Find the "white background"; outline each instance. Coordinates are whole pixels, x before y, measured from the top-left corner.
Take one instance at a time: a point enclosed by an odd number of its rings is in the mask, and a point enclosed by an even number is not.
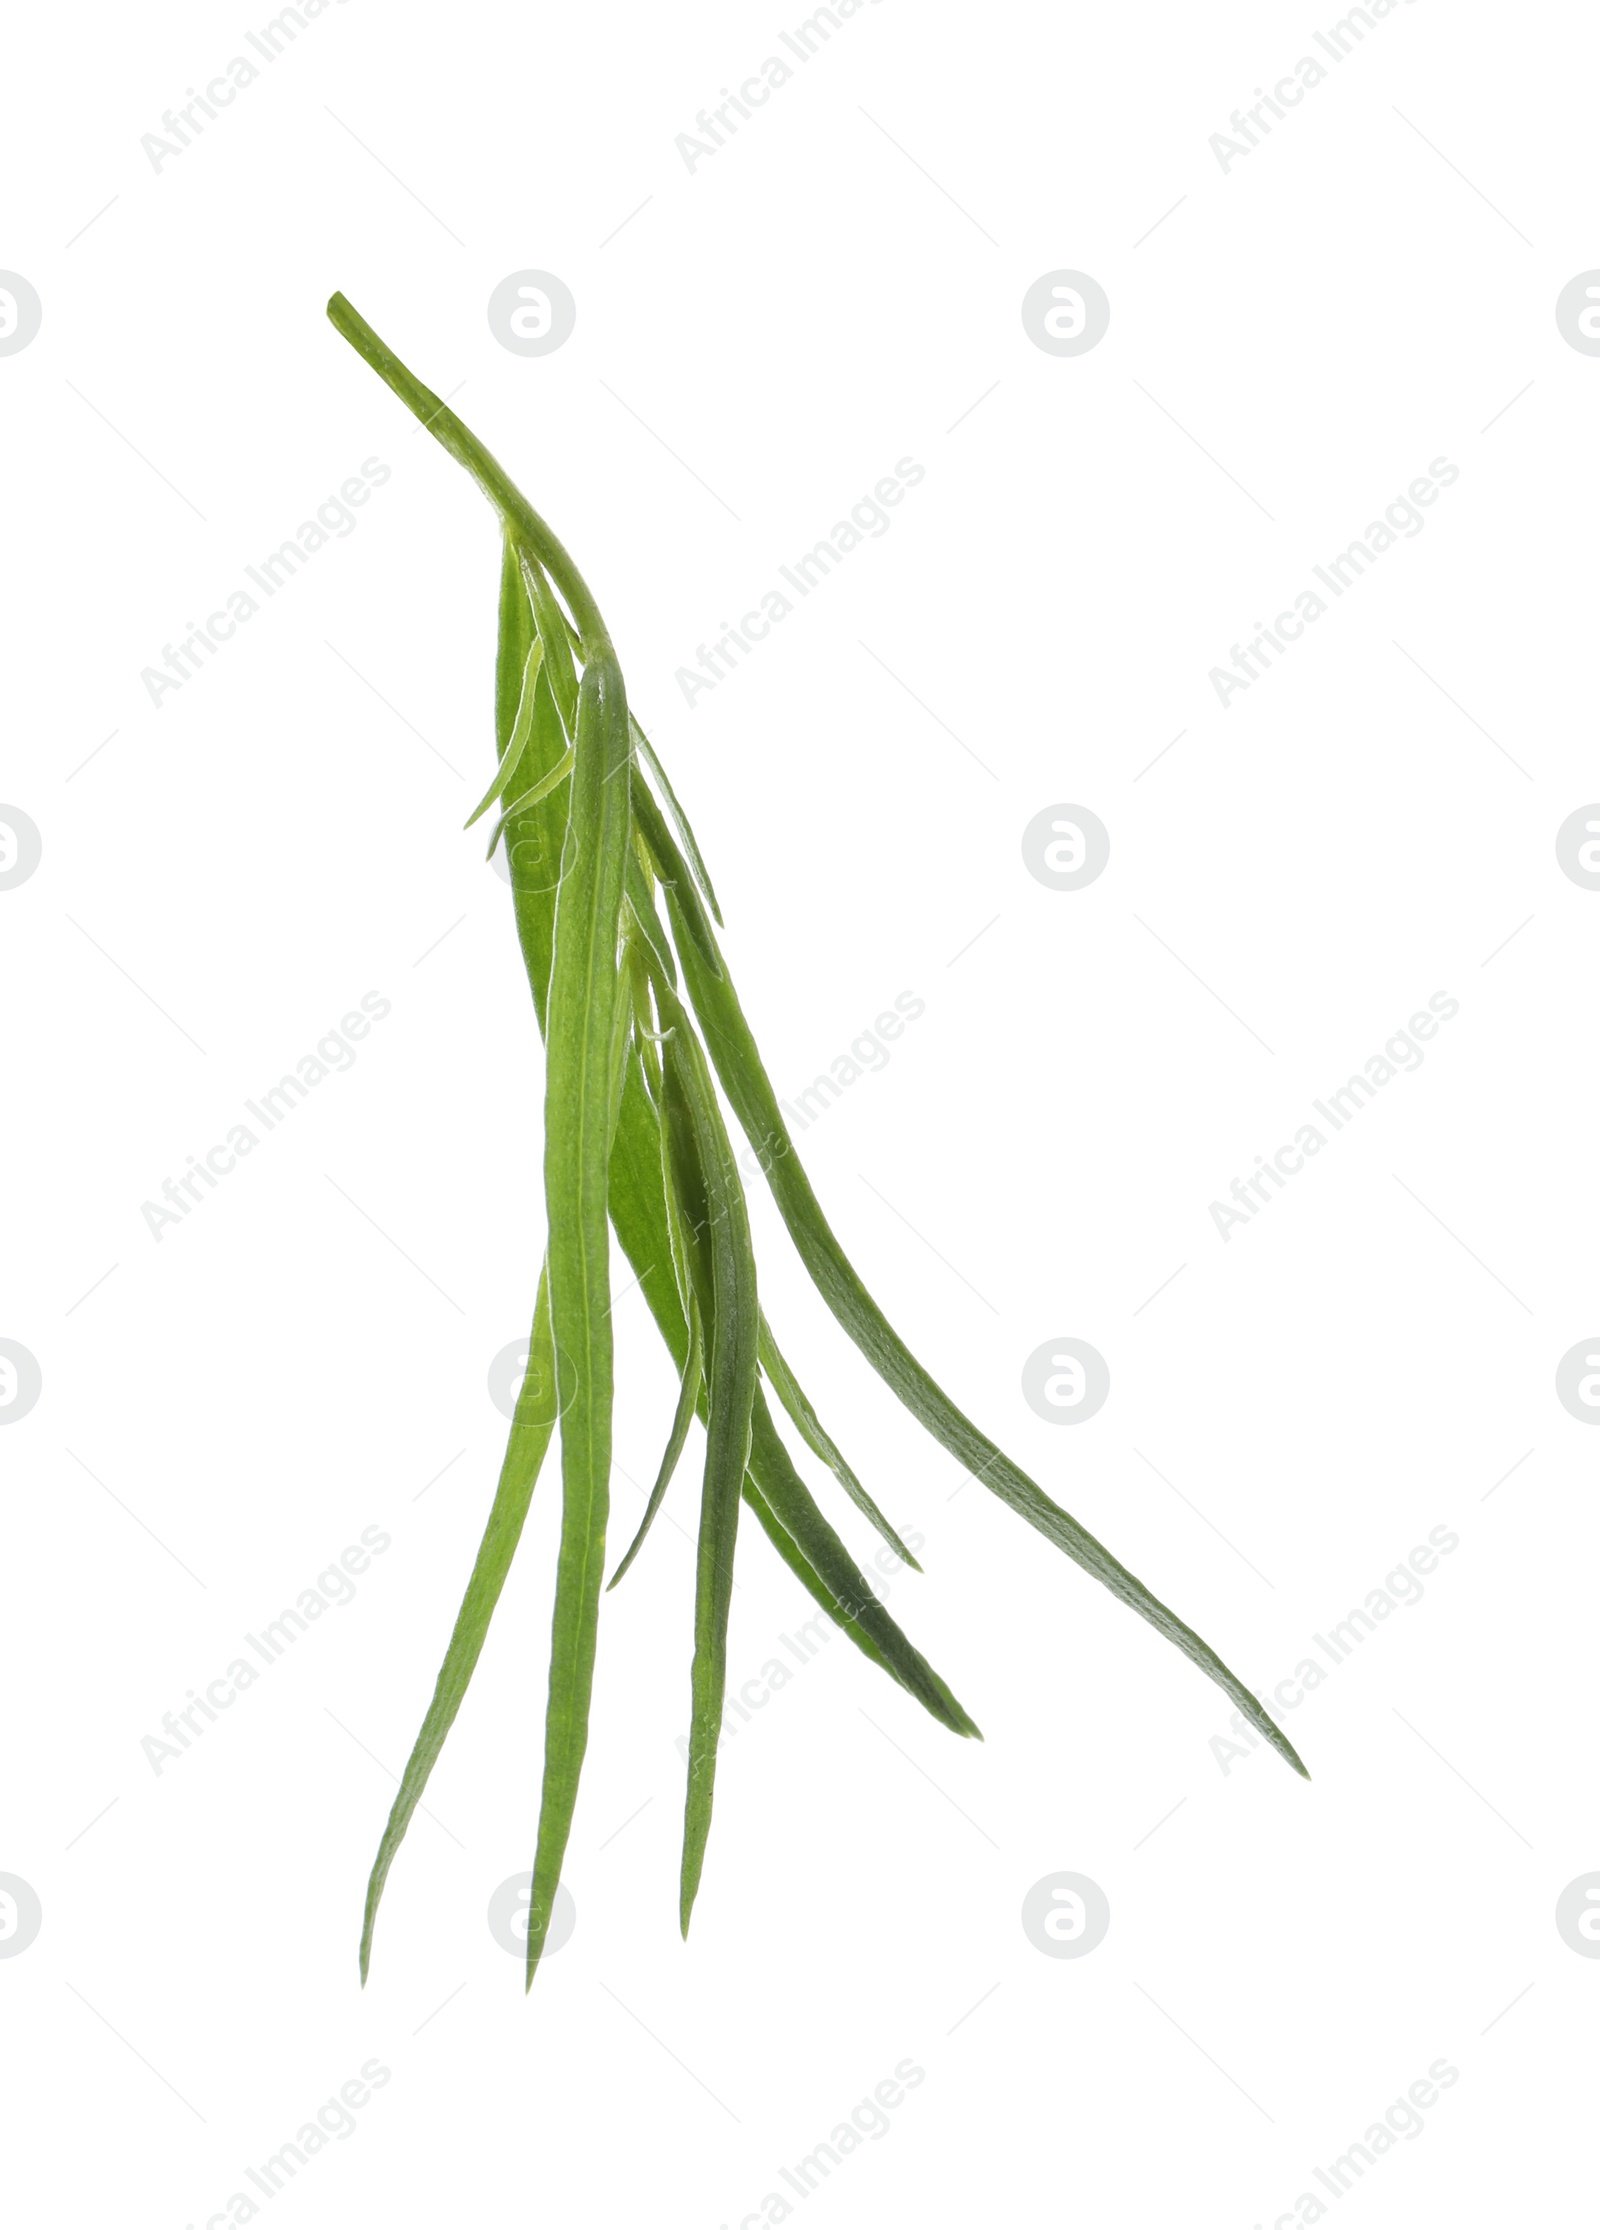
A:
[[[781,7],[434,8],[335,5],[159,173],[139,140],[246,47],[235,9],[36,11],[11,27],[1,258],[44,302],[39,338],[1,363],[8,693],[2,797],[42,831],[40,870],[0,898],[8,1131],[0,1332],[38,1357],[43,1395],[0,1436],[7,1755],[0,1866],[39,1894],[39,1939],[0,1967],[7,2175],[17,2220],[201,2229],[239,2192],[293,2224],[546,2219],[687,2226],[901,2220],[1263,2226],[1340,2210],[1368,2225],[1555,2217],[1580,2174],[1600,1972],[1556,1933],[1557,1894],[1600,1862],[1590,1699],[1597,1438],[1555,1399],[1556,1362],[1595,1331],[1595,958],[1600,902],[1557,868],[1555,830],[1600,792],[1592,688],[1597,362],[1562,341],[1555,295],[1599,259],[1592,93],[1600,39],[1584,10],[1407,3],[1226,174],[1207,139],[1308,53],[1332,9],[870,5],[693,174],[673,141],[780,46]],[[889,1597],[987,1735],[956,1743],[838,1638],[726,1746],[705,1886],[687,1948],[674,1919],[693,1554],[669,1523],[604,1612],[589,1761],[566,1872],[578,1926],[527,1998],[485,1908],[533,1851],[557,1490],[547,1474],[469,1700],[392,1876],[365,1994],[354,1958],[366,1871],[469,1566],[504,1436],[485,1376],[528,1319],[539,1255],[539,1055],[505,888],[458,826],[491,767],[494,524],[469,483],[323,321],[337,286],[492,446],[585,567],[720,884],[730,958],[779,1089],[793,1096],[905,990],[927,1011],[801,1142],[825,1207],[888,1314],[976,1419],[1264,1689],[1439,1526],[1460,1546],[1285,1722],[1314,1776],[1219,1753],[1226,1699],[920,1435],[825,1316],[764,1197],[754,1205],[767,1308],[836,1436],[924,1555]],[[713,693],[687,707],[673,674],[905,455],[927,471],[895,516]],[[1266,679],[1222,708],[1207,674],[1440,456],[1460,479]],[[393,477],[292,583],[158,709],[139,676],[370,456]],[[301,1108],[158,1243],[140,1211],[370,990],[393,1012]],[[1439,991],[1461,1011],[1342,1135],[1225,1244],[1208,1210]],[[371,1525],[392,1546],[228,1715],[156,1775],[140,1744]],[[637,1293],[621,1300],[615,1546],[630,1532],[671,1411],[672,1377]],[[558,272],[579,304],[573,339],[538,360],[499,347],[484,316],[491,287],[525,266]],[[1021,295],[1055,267],[1093,273],[1113,305],[1106,340],[1071,360],[1030,345]],[[1026,1891],[1059,1870],[1101,1885],[1112,1927],[1090,1957],[1044,1958],[1020,1925]],[[1028,876],[1022,827],[1064,801],[1106,822],[1110,868],[1072,895]],[[1071,1430],[1026,1407],[1022,1363],[1061,1335],[1107,1357],[1110,1400]],[[749,1526],[729,1662],[753,1676],[806,1605]],[[392,2078],[270,2203],[246,2179],[373,2058]],[[1459,2078],[1342,2201],[1314,2179],[1441,2058]],[[925,2077],[807,2199],[780,2179],[906,2059]],[[667,1507],[693,1529],[692,1459]]]

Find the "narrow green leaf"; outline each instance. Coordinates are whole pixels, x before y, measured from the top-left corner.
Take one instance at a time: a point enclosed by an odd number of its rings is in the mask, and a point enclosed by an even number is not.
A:
[[[629,828],[629,742],[624,685],[607,640],[595,643],[579,689],[570,795],[571,862],[557,896],[549,996],[545,1109],[545,1181],[552,1332],[558,1357],[573,1379],[561,1419],[563,1506],[553,1622],[543,1788],[529,1912],[527,1980],[531,1988],[559,1881],[587,1740],[608,1509],[613,1383],[608,1201],[613,1023],[620,995],[617,949]]]
[[[635,745],[661,792],[668,813],[704,896],[718,925],[723,926],[723,918],[710,875],[692,828],[664,768],[636,717],[630,711],[630,725]],[[566,624],[566,636],[575,650],[581,644],[578,631],[569,620]]]
[[[569,778],[575,762],[575,750],[570,745],[555,766],[529,789],[507,803],[504,809],[504,818],[508,820],[540,803]]]
[[[727,1633],[739,1504],[751,1443],[751,1421],[759,1368],[759,1311],[755,1266],[742,1185],[699,1042],[669,985],[657,981],[654,995],[668,1033],[663,1047],[664,1117],[680,1209],[687,1232],[693,1295],[707,1328],[706,1449],[698,1545],[688,1767],[680,1893],[680,1926],[686,1936],[700,1880],[711,1820],[725,1697]]]
[[[1297,1753],[1256,1697],[1205,1642],[965,1417],[900,1339],[865,1288],[828,1225],[799,1160],[733,985],[715,953],[715,939],[692,883],[658,815],[646,834],[668,892],[669,913],[690,997],[720,1082],[767,1175],[770,1188],[803,1263],[836,1317],[883,1379],[931,1434],[993,1493],[1161,1633],[1205,1672],[1297,1772],[1307,1774]]]
[[[497,763],[503,760],[511,740],[522,701],[522,687],[528,659],[536,636],[533,613],[514,540],[508,532],[502,536],[502,558],[498,608],[498,629],[495,675],[495,754]]]
[[[690,1347],[668,1440],[641,1522],[634,1538],[607,1586],[614,1589],[635,1559],[655,1519],[686,1442],[689,1429],[696,1414],[702,1387],[703,1353],[699,1310],[690,1308]]]
[[[535,625],[544,647],[546,662],[557,707],[568,734],[573,732],[578,700],[578,679],[572,651],[581,644],[578,632],[559,605],[546,570],[531,551],[522,552],[523,577],[532,605]]]
[[[609,1316],[594,1316],[595,1266],[606,1254],[605,1205],[595,1220],[592,1146],[598,1088],[591,1075],[577,1096],[589,1116],[582,1151],[570,1109],[554,1111],[562,1151],[580,1164],[578,1215],[550,1251],[551,1298],[574,1272],[575,1308],[604,1349],[599,1372],[577,1378],[563,1437],[563,1514],[543,1797],[529,1931],[529,1979],[536,1965],[559,1876],[586,1735],[598,1578],[604,1543],[606,1465],[598,1459],[610,1425]],[[495,509],[504,530],[496,684],[496,740],[502,758],[514,727],[522,674],[535,631],[544,645],[526,756],[536,776],[553,770],[576,733],[577,688],[558,588],[592,666],[611,653],[603,622],[568,553],[485,447],[403,363],[340,293],[328,303],[329,320],[475,482]],[[610,1008],[602,997],[594,1035],[582,1035],[584,1003],[574,890],[561,888],[562,937],[556,938],[557,895],[564,877],[600,902],[587,915],[609,911],[612,963],[617,919],[607,875],[594,873],[582,845],[568,858],[566,828],[586,837],[593,825],[577,801],[589,789],[587,753],[579,752],[566,813],[549,796],[517,816],[505,833],[517,925],[539,1027],[566,1050],[608,1048]],[[612,1219],[676,1363],[686,1362],[689,1334],[672,1276],[656,1112],[637,1058],[626,1063],[622,1110],[610,1159]],[[824,1578],[790,1529],[799,1524],[822,1555],[831,1543],[845,1567],[850,1560],[797,1477],[788,1489],[789,1525],[780,1522],[764,1495],[762,1479],[791,1467],[757,1390],[751,1430],[771,1446],[753,1457],[743,1490],[769,1538],[812,1595],[871,1659],[904,1679],[895,1648],[916,1657],[885,1612],[879,1626],[888,1643],[881,1651],[844,1599]],[[615,737],[606,725],[606,753],[614,779],[601,821],[597,854],[610,867],[612,829],[621,820],[625,847],[633,742],[629,727]],[[613,660],[600,694],[624,702]],[[547,1090],[547,1178],[551,1161],[552,1109]],[[564,1357],[566,1333],[557,1330],[554,1352]],[[561,1302],[558,1323],[575,1312]]]
[[[691,1245],[673,1148],[673,1131],[667,1119],[665,1032],[662,1041],[662,1084],[655,1111],[658,1128],[658,1168],[664,1224],[670,1253],[670,1268],[681,1312],[692,1324],[699,1311],[695,1293],[694,1271],[690,1256]],[[613,1196],[616,1181],[613,1169]],[[648,951],[644,956],[649,966]]]
[[[815,1601],[862,1653],[929,1709],[940,1722],[957,1733],[977,1732],[967,1714],[879,1601],[794,1468],[758,1390],[752,1413],[752,1451],[743,1496],[776,1550]],[[654,1111],[635,1071],[627,1085],[612,1163],[612,1215],[619,1239],[676,1366],[683,1370],[689,1339],[672,1272]],[[768,1490],[784,1510],[787,1523],[778,1518]]]
[[[714,918],[720,927],[723,919],[707,869],[692,829],[662,765],[637,720],[632,720],[632,728],[636,748],[661,792],[663,801]]]
[[[522,679],[519,703],[510,738],[493,782],[464,824],[464,828],[471,828],[505,791],[521,760],[532,729],[534,695],[538,672],[543,660],[543,646],[536,638],[529,649]]]
[[[507,864],[513,893],[517,929],[541,1033],[545,1030],[556,895],[568,826],[567,801],[554,790],[534,803],[516,800],[504,817]],[[523,561],[513,537],[507,535],[503,553],[500,642],[496,668],[497,736],[502,755],[520,699],[520,674],[536,632]],[[546,776],[556,771],[571,748],[551,682],[551,659],[541,660],[534,693],[532,731],[523,765]]]
[[[947,1686],[897,1626],[845,1546],[826,1521],[794,1467],[763,1399],[758,1398],[753,1415],[751,1468],[765,1500],[815,1571],[840,1613],[858,1625],[886,1662],[887,1668],[931,1714],[955,1734],[981,1739],[980,1730]]]
[[[388,1873],[470,1683],[522,1532],[531,1497],[556,1422],[558,1399],[546,1276],[541,1269],[526,1372],[517,1399],[508,1443],[493,1503],[427,1713],[408,1760],[370,1875],[360,1948],[360,1979],[367,1980],[375,1920]]]
[[[752,1450],[744,1494],[779,1551],[814,1596],[857,1645],[955,1733],[976,1733],[976,1727],[948,1688],[881,1605],[795,1470],[758,1389],[752,1415]],[[665,1134],[641,1084],[628,1093],[613,1155],[611,1205],[617,1234],[679,1369],[687,1342],[675,1258],[687,1252],[679,1230]]]
[[[867,1634],[858,1621],[843,1609],[816,1569],[780,1521],[756,1483],[753,1473],[747,1470],[743,1497],[776,1551],[827,1616],[848,1636],[865,1657],[902,1687],[908,1686],[901,1674]]]
[[[628,903],[649,950],[649,958],[670,985],[677,986],[677,972],[671,946],[646,880],[646,871],[631,848],[626,867],[625,889]]]
[[[639,933],[629,941],[627,956],[628,986],[634,1010],[634,1042],[651,1100],[659,1105],[661,1082],[657,1032],[651,997],[649,972],[642,945],[646,933],[629,906],[627,910]]]
[[[574,755],[570,746],[555,766],[528,790],[506,805],[492,835],[485,858],[491,860],[502,837],[513,820],[546,799],[569,778],[574,761]]]
[[[531,1496],[554,1426],[557,1407],[546,1272],[541,1268],[527,1368],[519,1395],[495,1498],[429,1708],[407,1764],[369,1879],[360,1950],[360,1972],[364,1984],[369,1968],[374,1925],[389,1870],[469,1684],[516,1549]],[[495,680],[496,759],[504,761],[525,701],[525,679],[536,640],[532,612],[516,549],[508,537],[503,544]]]
[[[850,1499],[905,1563],[920,1574],[922,1567],[854,1473],[816,1415],[815,1410],[778,1349],[764,1314],[761,1320],[761,1365],[781,1404],[812,1453],[830,1469]]]
[[[797,1473],[758,1388],[752,1412],[752,1448],[743,1494],[776,1548],[810,1594],[868,1658],[892,1676],[953,1732],[976,1731],[961,1706],[878,1600]],[[631,1069],[612,1157],[611,1212],[618,1238],[677,1369],[683,1368],[690,1339],[674,1276],[662,1171],[662,1138],[657,1116],[635,1065]]]
[[[683,923],[708,973],[719,978],[723,972],[722,959],[689,870],[665,822],[660,807],[636,768],[631,784],[633,812],[638,831],[651,856],[657,876],[671,894],[680,882],[684,888],[676,919]]]
[[[625,906],[618,920],[621,933],[618,961],[618,990],[614,1010],[609,1070],[607,1152],[620,1118],[622,1096],[633,1039],[634,1016],[630,969],[631,956],[637,932],[632,928],[632,918]]]

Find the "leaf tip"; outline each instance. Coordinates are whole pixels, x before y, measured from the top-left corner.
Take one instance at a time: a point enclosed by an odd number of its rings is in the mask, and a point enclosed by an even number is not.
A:
[[[1260,1722],[1262,1730],[1283,1759],[1301,1777],[1309,1782],[1312,1778],[1307,1767],[1288,1738],[1263,1710]]]

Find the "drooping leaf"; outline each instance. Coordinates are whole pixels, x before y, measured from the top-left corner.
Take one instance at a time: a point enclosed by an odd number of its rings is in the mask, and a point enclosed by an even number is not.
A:
[[[632,807],[638,831],[652,859],[653,869],[670,895],[681,881],[686,893],[675,917],[695,945],[705,971],[716,977],[723,973],[723,961],[691,874],[669,830],[661,809],[636,767],[632,783]]]
[[[761,1323],[761,1365],[781,1404],[808,1447],[831,1470],[850,1499],[904,1562],[919,1573],[923,1569],[846,1461],[816,1415],[815,1410],[787,1364],[763,1315]]]
[[[492,835],[486,858],[491,859],[502,836],[511,822],[550,796],[570,775],[574,761],[574,754],[570,745],[557,764],[528,789],[507,803]]]
[[[719,1081],[762,1165],[777,1204],[808,1273],[837,1318],[878,1373],[925,1428],[987,1488],[1155,1628],[1212,1679],[1297,1773],[1307,1773],[1297,1753],[1261,1703],[1200,1636],[1157,1598],[1088,1531],[1056,1503],[961,1412],[900,1339],[856,1273],[822,1213],[799,1159],[726,967],[709,965],[706,948],[716,943],[691,879],[658,815],[645,832],[661,873],[686,986]]]
[[[703,1346],[698,1307],[690,1307],[690,1350],[682,1375],[680,1390],[666,1447],[637,1532],[608,1585],[608,1590],[615,1588],[634,1561],[656,1517],[679,1460],[699,1404],[703,1373]]]
[[[763,1498],[816,1574],[842,1624],[849,1620],[871,1642],[895,1678],[942,1724],[955,1734],[981,1739],[980,1730],[946,1684],[900,1630],[843,1543],[826,1520],[793,1465],[764,1401],[759,1394],[753,1413],[751,1471]]]
[[[511,734],[494,780],[464,824],[464,828],[471,828],[497,799],[504,795],[511,780],[517,772],[532,730],[534,697],[538,674],[543,658],[543,645],[535,638],[529,649],[523,675],[518,707]]]
[[[775,1547],[812,1596],[864,1654],[890,1674],[948,1728],[963,1733],[976,1731],[967,1715],[877,1597],[795,1469],[758,1388],[752,1412],[752,1443],[744,1495]],[[662,1174],[660,1134],[655,1113],[635,1067],[625,1088],[623,1112],[613,1149],[611,1207],[618,1238],[677,1369],[683,1370],[689,1336],[673,1270]]]
[[[495,1496],[428,1709],[403,1774],[371,1873],[367,1891],[360,1950],[360,1978],[366,1982],[376,1916],[388,1874],[470,1683],[522,1532],[530,1501],[557,1417],[558,1394],[545,1273],[541,1270],[526,1371],[516,1403],[508,1444]]]
[[[635,745],[657,787],[708,905],[717,924],[721,927],[723,919],[707,869],[693,831],[662,765],[647,737],[635,718],[632,723]]]
[[[668,1138],[668,1162],[687,1239],[692,1296],[706,1329],[706,1450],[697,1556],[690,1730],[679,1922],[686,1936],[701,1876],[711,1820],[725,1693],[727,1637],[739,1504],[751,1443],[751,1420],[758,1379],[760,1314],[744,1190],[699,1044],[670,986],[660,979],[653,988],[665,1029],[663,1118]]]
[[[573,1381],[561,1417],[563,1509],[554,1606],[542,1797],[529,1910],[527,1980],[531,1987],[560,1878],[587,1741],[608,1510],[613,1393],[608,1201],[614,1022],[620,995],[617,954],[629,820],[627,766],[630,753],[624,689],[607,642],[593,647],[579,692],[570,796],[571,863],[557,894],[549,998],[545,1106],[545,1181],[552,1332],[558,1357]]]
[[[763,1338],[741,1184],[692,1014],[813,1280],[868,1359],[922,1423],[986,1485],[1197,1662],[1294,1767],[1305,1769],[1272,1720],[1212,1650],[965,1418],[894,1334],[829,1230],[800,1165],[705,912],[722,917],[693,833],[658,759],[630,713],[603,620],[568,553],[486,449],[337,294],[328,316],[495,506],[505,536],[496,690],[497,777],[474,819],[500,798],[519,932],[541,1028],[549,1021],[545,1134],[551,1376],[572,1413],[562,1432],[563,1501],[541,1815],[529,1928],[528,1981],[536,1968],[570,1826],[587,1734],[606,1509],[612,1398],[608,1214],[684,1377],[677,1409],[704,1417],[708,1444],[697,1574],[692,1744],[680,1912],[686,1928],[703,1861],[722,1700],[731,1563],[741,1493],[804,1586],[861,1648],[959,1733],[978,1730],[885,1613],[795,1472],[756,1383]],[[445,1668],[401,1793],[414,1805],[472,1668],[516,1538],[506,1536],[526,1467],[526,1453],[503,1479]],[[826,1433],[768,1335],[768,1374],[805,1439],[882,1529],[887,1524]],[[363,1972],[378,1897],[409,1812],[397,1803],[369,1894]],[[673,939],[656,917],[653,878],[665,887]],[[677,999],[673,945],[682,963],[688,1008]],[[697,1339],[699,1389],[687,1393]]]
[[[532,606],[535,625],[544,648],[552,689],[565,731],[572,735],[578,699],[578,676],[573,654],[580,641],[577,631],[559,605],[545,567],[531,551],[522,552],[523,577]]]

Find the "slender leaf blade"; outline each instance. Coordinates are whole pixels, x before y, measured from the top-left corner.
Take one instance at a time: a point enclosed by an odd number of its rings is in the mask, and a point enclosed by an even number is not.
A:
[[[634,1561],[654,1521],[679,1461],[699,1404],[703,1374],[703,1350],[699,1311],[692,1307],[690,1318],[690,1349],[665,1450],[636,1535],[609,1582],[607,1592],[616,1587]]]
[[[752,1412],[752,1448],[743,1493],[770,1540],[802,1584],[853,1643],[954,1732],[972,1730],[968,1716],[880,1602],[797,1473],[758,1388]],[[612,1161],[611,1209],[617,1236],[676,1366],[682,1370],[690,1339],[672,1267],[658,1120],[635,1066],[627,1085]]]
[[[845,1617],[857,1623],[886,1660],[890,1670],[931,1715],[956,1734],[981,1739],[980,1729],[946,1684],[900,1630],[843,1543],[824,1518],[794,1466],[763,1399],[758,1399],[753,1418],[751,1468],[775,1517],[790,1534]]]
[[[464,828],[471,828],[503,793],[517,771],[532,730],[534,696],[538,672],[543,656],[542,644],[536,638],[529,649],[523,675],[518,707],[509,739],[494,780],[464,824]]]
[[[402,1777],[371,1873],[367,1891],[360,1948],[361,1983],[366,1984],[376,1917],[388,1874],[472,1678],[520,1538],[530,1501],[555,1426],[558,1402],[546,1274],[541,1270],[526,1372],[519,1394],[496,1492],[431,1700]]]
[[[812,1281],[869,1362],[929,1433],[993,1493],[1142,1617],[1210,1677],[1295,1770],[1309,1779],[1303,1762],[1265,1708],[1208,1644],[966,1418],[901,1340],[860,1279],[829,1226],[797,1156],[736,992],[719,957],[714,968],[706,953],[716,943],[691,881],[658,815],[646,836],[659,861],[685,984],[720,1083],[761,1162],[780,1212]]]
[[[690,1734],[680,1895],[680,1926],[687,1936],[709,1836],[725,1696],[727,1635],[740,1495],[751,1446],[751,1421],[758,1380],[760,1316],[754,1258],[742,1185],[699,1042],[671,989],[658,981],[655,996],[668,1033],[664,1048],[664,1115],[683,1220],[688,1231],[691,1274],[696,1300],[707,1327],[706,1450],[697,1556]]]
[[[905,1563],[920,1574],[922,1567],[838,1450],[783,1356],[763,1314],[761,1322],[761,1365],[781,1404],[810,1450],[830,1469],[852,1502]]]
[[[695,945],[706,971],[719,978],[724,971],[721,955],[690,872],[672,836],[657,802],[636,768],[632,784],[634,814],[639,833],[652,858],[656,874],[670,893],[681,883],[684,887],[675,918],[675,931],[680,923]]]
[[[543,1788],[529,1912],[527,1980],[531,1988],[560,1877],[587,1740],[608,1509],[613,1385],[608,1206],[613,1025],[621,991],[616,957],[629,826],[627,712],[621,676],[607,644],[593,651],[580,688],[570,793],[571,862],[556,901],[546,1057],[545,1181],[552,1332],[560,1366],[572,1375],[561,1418],[563,1509],[553,1620]]]
[[[665,808],[672,821],[705,899],[717,924],[722,925],[723,919],[710,877],[692,828],[669,779],[651,743],[635,718],[632,722],[635,745],[652,778],[660,790]]]
[[[544,566],[531,552],[522,552],[523,579],[531,601],[536,629],[544,646],[545,660],[555,701],[567,734],[573,734],[580,687],[572,650],[579,637],[560,606]]]
[[[570,775],[574,761],[574,755],[570,745],[560,761],[534,784],[504,806],[502,819],[495,832],[496,843],[507,824],[518,815],[540,803],[558,788]],[[489,857],[494,850],[492,843]]]

